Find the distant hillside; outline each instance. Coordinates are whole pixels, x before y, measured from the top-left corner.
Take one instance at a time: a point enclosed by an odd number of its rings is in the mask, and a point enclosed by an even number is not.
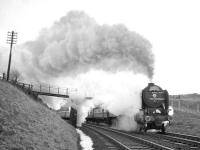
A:
[[[200,101],[200,94],[194,93],[192,94],[188,94],[174,95],[170,95],[170,99],[178,99],[183,100],[196,101]]]
[[[16,88],[9,84],[5,82],[0,81],[0,150],[78,150],[77,146],[78,136],[74,128],[61,119],[57,114],[46,107],[35,101],[25,94]]]

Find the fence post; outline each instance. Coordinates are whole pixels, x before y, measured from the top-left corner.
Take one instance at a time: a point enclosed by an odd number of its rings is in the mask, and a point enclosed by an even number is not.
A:
[[[68,87],[66,90],[66,95],[68,95]]]
[[[199,109],[199,102],[197,105],[197,112],[200,112]]]
[[[3,80],[6,79],[6,76],[4,72],[3,75]]]
[[[50,84],[49,86],[49,94],[50,92]]]
[[[181,108],[181,103],[179,99],[178,104],[178,110],[182,109]]]
[[[189,108],[189,104],[186,105],[187,109],[186,107],[188,113],[189,112],[190,112]]]
[[[41,85],[40,83],[40,85],[40,93],[42,88]]]
[[[58,95],[59,93],[59,86],[58,88]]]

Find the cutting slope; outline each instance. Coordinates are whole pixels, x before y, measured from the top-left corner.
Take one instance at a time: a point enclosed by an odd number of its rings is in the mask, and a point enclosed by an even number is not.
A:
[[[37,102],[32,99],[24,93],[20,91],[20,90],[5,82],[0,81],[0,149],[3,150],[7,149],[16,150],[51,150],[74,150],[78,149],[77,146],[78,135],[73,127],[65,122],[53,111],[49,109]]]

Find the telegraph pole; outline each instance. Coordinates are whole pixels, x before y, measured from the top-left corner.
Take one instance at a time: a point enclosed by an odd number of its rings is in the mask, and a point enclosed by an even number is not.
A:
[[[17,40],[17,33],[13,31],[12,32],[8,32],[7,35],[7,44],[10,44],[10,50],[9,59],[7,73],[7,81],[9,81],[10,71],[11,62],[12,52],[12,48],[13,44],[16,44]]]

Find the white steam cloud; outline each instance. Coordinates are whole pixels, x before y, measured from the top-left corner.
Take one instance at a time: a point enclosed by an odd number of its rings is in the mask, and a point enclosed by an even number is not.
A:
[[[72,99],[74,100],[78,107],[79,112],[78,113],[79,118],[78,125],[82,123],[87,115],[89,110],[95,106],[100,105],[107,109],[112,113],[116,115],[124,115],[133,118],[134,114],[141,108],[141,104],[140,97],[141,91],[146,85],[148,81],[147,77],[141,74],[136,75],[132,72],[128,71],[122,71],[115,73],[108,72],[101,70],[91,70],[86,73],[80,74],[74,79],[70,77],[61,79],[61,78],[56,81],[57,84],[62,85],[65,83],[72,85],[78,88],[78,94],[71,95]],[[92,99],[86,99],[84,98],[92,95]]]
[[[71,95],[71,97],[77,105],[79,119],[78,123],[81,124],[86,116],[89,110],[96,105],[100,104],[116,115],[120,115],[122,114],[131,117],[139,110],[141,103],[140,93],[142,88],[144,88],[153,75],[153,68],[154,58],[151,49],[152,47],[150,42],[135,32],[129,30],[122,24],[110,26],[108,25],[98,25],[95,20],[83,12],[77,11],[71,11],[66,16],[62,17],[59,21],[55,22],[51,28],[42,30],[36,40],[27,42],[21,46],[17,58],[13,64],[13,67],[18,69],[23,75],[26,80],[31,81],[44,82],[59,85],[65,87],[73,87],[78,89],[78,91],[75,95]],[[86,96],[92,96],[93,100],[85,100]]]

